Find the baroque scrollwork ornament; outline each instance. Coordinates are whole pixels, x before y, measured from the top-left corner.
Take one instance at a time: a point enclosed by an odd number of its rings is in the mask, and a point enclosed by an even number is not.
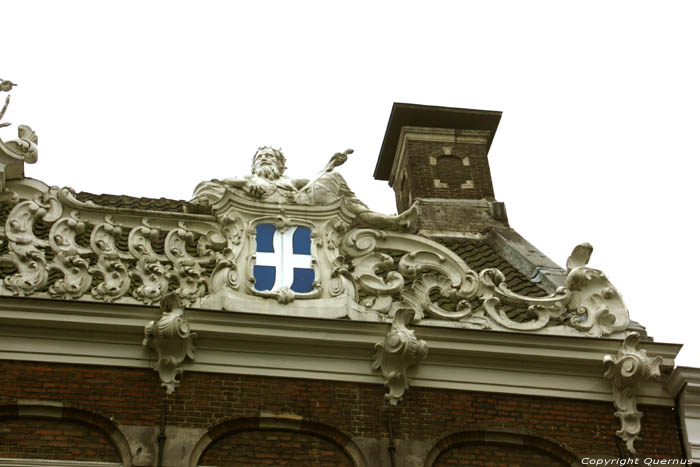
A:
[[[571,326],[594,337],[598,337],[627,329],[629,325],[629,314],[620,294],[610,282],[602,271],[586,267],[594,248],[590,244],[584,243],[576,247],[567,261],[567,273],[566,286],[572,295],[568,308],[574,312],[569,322]]]
[[[0,192],[5,191],[7,181],[14,179],[21,179],[24,175],[24,163],[35,163],[38,158],[38,138],[35,132],[27,125],[18,125],[18,139],[4,142],[1,138],[0,141]],[[0,78],[0,92],[9,92],[17,85],[9,80],[4,80]],[[8,93],[0,110],[0,120],[2,120],[9,106],[10,100],[10,96]],[[0,128],[10,126],[10,122],[0,122]]]
[[[194,340],[197,334],[190,331],[189,324],[184,316],[184,309],[180,297],[174,293],[169,293],[161,301],[162,317],[157,321],[152,321],[146,324],[144,331],[145,335],[143,345],[155,351],[157,355],[153,368],[158,372],[161,382],[161,386],[165,387],[167,394],[172,394],[180,384],[179,376],[183,371],[182,365],[187,358],[194,360],[195,356]]]
[[[604,356],[603,362],[606,367],[604,377],[611,381],[612,387],[613,402],[616,409],[615,415],[620,421],[621,428],[615,434],[622,439],[631,453],[635,453],[634,442],[638,439],[641,428],[641,419],[643,415],[637,408],[636,395],[641,385],[647,381],[660,376],[660,371],[659,367],[662,362],[662,357],[658,356],[652,358],[648,357],[645,350],[637,349],[640,339],[640,335],[633,331],[624,340],[620,349],[616,355],[608,355]]]
[[[413,319],[415,312],[411,309],[399,309],[392,322],[391,327],[383,342],[377,343],[375,347],[374,360],[372,364],[372,369],[381,371],[385,385],[388,389],[385,399],[389,400],[390,404],[396,406],[409,386],[410,381],[407,372],[409,368],[418,364],[427,356],[428,347],[426,342],[415,337],[415,333],[407,327]]]
[[[285,177],[282,152],[263,146],[254,157],[253,174],[243,178],[201,183],[186,210],[161,209],[154,202],[149,209],[124,208],[87,201],[69,188],[58,189],[30,179],[12,180],[0,197],[6,204],[0,212],[8,217],[3,231],[0,225],[0,262],[5,263],[0,294],[114,303],[156,305],[168,292],[175,291],[187,307],[310,317],[390,322],[402,308],[413,309],[415,324],[470,329],[622,338],[629,325],[629,315],[620,295],[601,271],[587,267],[592,248],[586,244],[577,246],[568,261],[566,284],[547,296],[522,295],[511,290],[507,276],[497,269],[473,270],[458,254],[436,241],[410,232],[411,216],[387,216],[372,212],[356,198],[336,169],[351,152],[337,153],[312,181]]]

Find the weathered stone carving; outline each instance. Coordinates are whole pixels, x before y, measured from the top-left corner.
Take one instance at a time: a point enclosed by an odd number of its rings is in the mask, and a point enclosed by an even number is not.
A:
[[[401,231],[407,218],[375,216],[360,205],[334,169],[346,159],[348,152],[336,154],[316,179],[307,182],[279,179],[285,162],[280,152],[262,148],[255,160],[257,174],[230,182],[213,182],[200,185],[196,199],[206,204],[209,214],[121,209],[79,201],[71,189],[50,188],[33,180],[14,180],[0,197],[10,209],[4,230],[0,229],[0,262],[13,266],[5,269],[0,294],[152,305],[160,301],[170,291],[177,292],[186,307],[388,322],[402,309],[412,309],[417,323],[462,328],[623,338],[629,326],[629,315],[619,294],[602,273],[586,266],[592,250],[589,244],[577,247],[569,260],[566,285],[545,298],[521,295],[509,289],[504,273],[493,268],[475,272],[449,248],[427,238]],[[269,281],[259,272],[266,267],[274,270]],[[300,269],[305,283],[296,283]],[[366,215],[378,222],[357,220]],[[386,220],[388,228],[377,228]]]
[[[131,280],[124,260],[130,257],[125,253],[121,252],[117,246],[117,242],[122,234],[122,228],[116,224],[111,216],[105,216],[105,222],[97,225],[92,232],[90,243],[93,250],[99,254],[96,265],[90,268],[88,272],[103,280],[90,290],[95,299],[111,302],[124,296],[129,289]]]
[[[30,127],[26,125],[19,125],[18,130],[19,139],[3,142],[0,138],[0,193],[4,191],[7,180],[23,178],[24,174],[24,163],[36,163],[38,156],[38,137]],[[8,80],[4,80],[0,79],[0,92],[9,92],[16,84]],[[4,117],[10,102],[10,95],[8,95],[0,112],[0,121]],[[0,128],[10,126],[10,122],[1,122]]]
[[[181,300],[177,294],[171,292],[161,300],[162,317],[157,321],[152,321],[146,324],[143,345],[155,351],[157,355],[156,361],[153,366],[154,370],[158,372],[161,380],[161,386],[165,387],[167,394],[173,393],[180,384],[178,376],[183,372],[182,365],[186,358],[194,360],[195,356],[194,340],[198,334],[191,332],[188,322],[184,316],[184,309]]]
[[[407,328],[414,316],[414,311],[410,309],[399,309],[396,314],[384,341],[376,344],[374,359],[372,366],[373,370],[380,370],[384,379],[384,383],[389,392],[384,397],[393,405],[397,405],[402,398],[410,383],[407,373],[408,368],[418,364],[427,356],[428,348],[426,341],[415,338],[414,331]]]
[[[17,273],[4,278],[3,285],[14,295],[31,295],[46,286],[48,278],[48,270],[44,249],[49,245],[46,240],[36,238],[33,231],[34,223],[39,220],[46,222],[54,222],[61,214],[62,210],[59,204],[51,202],[50,196],[37,195],[33,201],[25,201],[18,203],[10,213],[6,223],[5,232],[8,242],[8,254],[1,256],[0,261],[12,263],[17,269]]]
[[[590,336],[598,337],[627,329],[629,325],[629,314],[621,296],[609,281],[602,271],[586,267],[591,255],[593,248],[590,244],[585,243],[576,247],[567,261],[567,275],[566,286],[570,291],[572,296],[567,308],[575,312],[575,316],[571,317],[570,324],[577,329],[584,331]]]
[[[349,211],[355,215],[355,223],[384,229],[407,230],[415,223],[416,209],[410,209],[398,216],[389,216],[371,211],[367,206],[354,195],[341,175],[333,170],[345,163],[349,154],[353,153],[352,149],[334,154],[321,172],[311,181],[304,179],[292,179],[284,175],[286,159],[280,150],[265,146],[258,149],[253,158],[252,174],[243,178],[236,178],[203,182],[196,187],[194,197],[191,202],[197,212],[206,212],[207,208],[222,199],[226,191],[233,191],[254,199],[267,203],[280,203],[310,206],[331,204],[340,199]]]
[[[541,329],[551,322],[562,322],[567,311],[566,305],[571,298],[569,291],[561,286],[553,295],[539,298],[523,296],[515,293],[508,289],[503,273],[496,269],[484,269],[479,276],[481,281],[483,305],[487,315],[495,322],[507,329],[526,331],[531,331]],[[524,321],[514,321],[504,312],[501,305],[505,303],[526,306],[528,314],[531,319]]]
[[[66,256],[63,252],[59,252],[52,263],[48,265],[48,271],[56,270],[63,274],[63,278],[58,280],[48,288],[52,297],[67,299],[75,299],[79,298],[89,290],[92,281],[92,277],[89,271],[88,261],[77,255]]]
[[[646,381],[660,376],[659,366],[662,362],[662,357],[658,356],[651,358],[646,355],[646,351],[637,349],[640,339],[639,333],[633,332],[625,338],[621,347],[616,355],[606,355],[603,360],[606,369],[604,374],[605,378],[611,380],[613,400],[616,410],[615,415],[620,420],[621,428],[616,433],[625,443],[630,452],[635,453],[634,442],[638,439],[641,428],[641,419],[643,414],[637,409],[636,396],[640,386]]]

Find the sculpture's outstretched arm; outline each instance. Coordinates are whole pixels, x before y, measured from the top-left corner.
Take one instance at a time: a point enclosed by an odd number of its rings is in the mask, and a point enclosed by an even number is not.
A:
[[[336,153],[331,157],[329,161],[321,172],[313,179],[307,182],[299,191],[303,191],[307,190],[317,181],[322,177],[327,174],[333,171],[337,167],[345,163],[347,160],[348,155],[353,153],[355,151],[352,149],[348,149],[341,153]]]

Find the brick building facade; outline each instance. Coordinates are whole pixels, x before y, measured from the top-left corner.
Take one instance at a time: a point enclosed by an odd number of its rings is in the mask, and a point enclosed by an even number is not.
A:
[[[551,261],[509,227],[504,206],[495,199],[487,155],[500,118],[498,112],[394,104],[374,176],[394,187],[400,218],[366,212],[344,189],[342,177],[309,190],[309,196],[281,202],[249,190],[250,178],[224,188],[202,188],[212,202],[186,202],[76,193],[23,177],[23,163],[31,160],[14,145],[0,142],[3,169],[0,322],[0,465],[121,466],[339,465],[358,466],[569,466],[607,459],[674,460],[697,459],[698,370],[673,367],[680,345],[654,342],[640,325],[630,320],[618,293],[600,272],[587,266],[591,247],[577,246],[564,269]],[[262,225],[273,226],[282,242],[288,229],[308,228],[314,282],[310,291],[299,292],[295,285],[257,289]],[[330,187],[340,185],[337,202],[318,202]]]

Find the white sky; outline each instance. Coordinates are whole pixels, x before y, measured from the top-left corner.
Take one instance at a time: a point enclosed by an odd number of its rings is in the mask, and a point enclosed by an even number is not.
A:
[[[352,147],[356,152],[340,170],[356,193],[376,211],[395,212],[393,191],[371,178],[393,101],[504,111],[489,157],[497,199],[506,203],[511,226],[556,262],[562,265],[575,245],[588,240],[596,248],[589,265],[604,270],[624,296],[633,319],[642,322],[657,341],[685,343],[677,364],[700,367],[698,287],[697,203],[700,198],[698,128],[700,124],[699,7],[697,2],[565,2],[484,2],[342,2],[248,2],[0,2],[0,77],[18,82],[5,120],[15,124],[0,131],[5,141],[15,136],[17,123],[29,124],[40,136],[40,161],[25,172],[47,183],[91,192],[188,199],[199,180],[245,175],[257,146],[281,146],[287,156],[290,176],[308,177],[321,169],[331,154]]]

